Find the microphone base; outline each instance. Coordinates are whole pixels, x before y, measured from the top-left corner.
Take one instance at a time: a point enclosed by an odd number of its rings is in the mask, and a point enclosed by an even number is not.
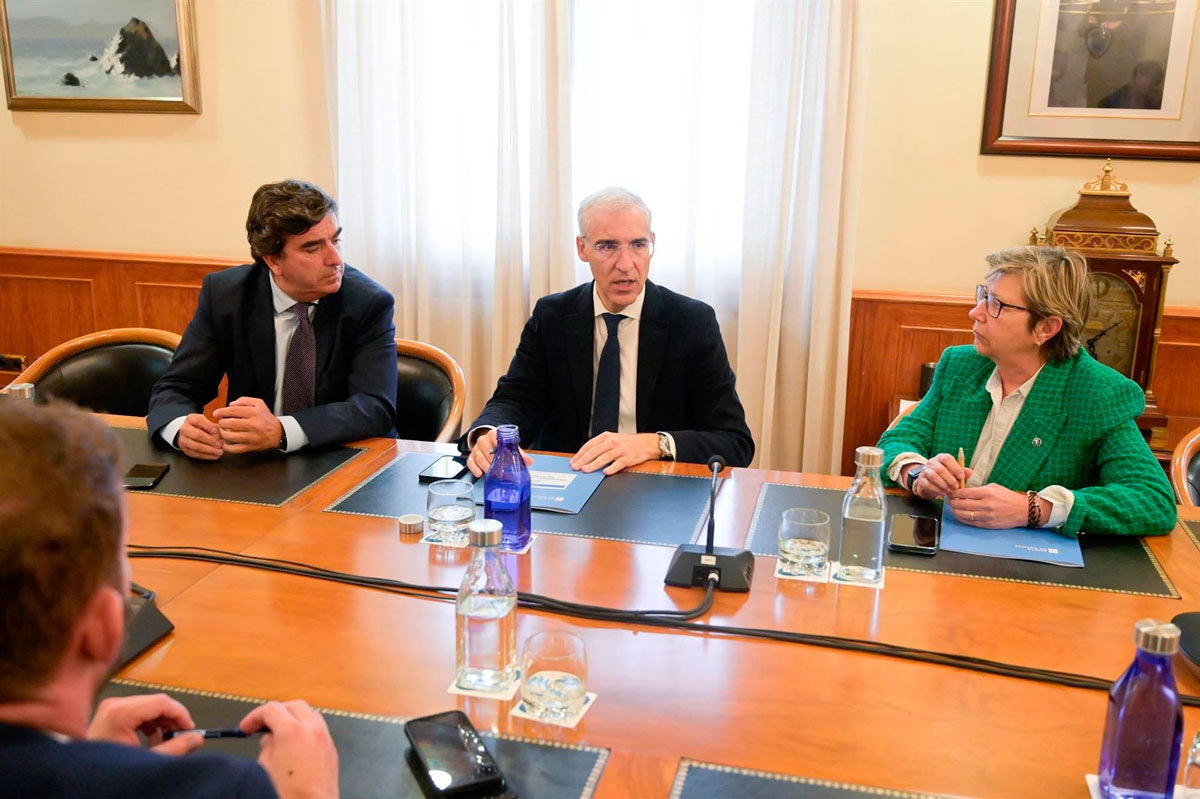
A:
[[[754,555],[745,549],[714,547],[710,555],[704,545],[686,544],[677,547],[665,579],[667,585],[686,587],[707,585],[709,576],[713,571],[718,574],[717,589],[734,592],[749,592],[755,564]]]

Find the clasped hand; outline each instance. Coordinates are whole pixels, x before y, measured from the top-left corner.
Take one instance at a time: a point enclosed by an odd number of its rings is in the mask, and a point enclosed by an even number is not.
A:
[[[282,424],[262,399],[251,397],[240,397],[225,407],[217,409],[214,413],[215,422],[209,420],[201,414],[191,414],[187,416],[178,436],[177,442],[181,450],[190,457],[207,460],[215,460],[225,453],[241,453],[265,450],[279,447],[283,433]]]
[[[938,453],[926,463],[913,487],[913,493],[926,499],[944,498],[960,523],[981,528],[998,529],[1024,526],[1028,520],[1028,507],[1026,495],[993,483],[975,487],[962,487],[972,474],[972,469],[960,465],[955,458],[947,453]]]

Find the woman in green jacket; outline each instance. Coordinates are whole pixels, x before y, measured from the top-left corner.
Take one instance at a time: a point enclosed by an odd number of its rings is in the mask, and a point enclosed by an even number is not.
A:
[[[880,438],[888,480],[926,499],[946,499],[960,522],[983,528],[1052,527],[1072,537],[1079,532],[1140,535],[1166,534],[1176,525],[1176,510],[1169,482],[1134,422],[1146,405],[1143,391],[1133,382],[1092,358],[1080,344],[1093,299],[1084,256],[1061,248],[1027,247],[993,253],[986,258],[991,267],[968,315],[973,322],[974,344],[948,348],[940,359],[930,390],[916,408]],[[957,459],[960,447],[965,455],[962,466]]]

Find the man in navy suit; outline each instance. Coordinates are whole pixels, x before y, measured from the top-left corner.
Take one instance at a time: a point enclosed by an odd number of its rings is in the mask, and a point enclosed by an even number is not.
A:
[[[91,716],[92,701],[122,649],[130,574],[125,552],[122,493],[118,483],[118,447],[110,432],[89,414],[62,406],[35,407],[32,403],[0,400],[0,461],[9,465],[0,474],[0,635],[0,795],[33,798],[167,796],[194,799],[201,797],[337,797],[337,754],[323,718],[302,701],[272,702],[253,709],[239,724],[244,732],[264,731],[259,763],[213,754],[186,754],[204,744],[201,735],[182,734],[164,742],[164,732],[196,728],[185,706],[163,694],[106,699]],[[141,747],[138,732],[146,736],[148,748]]]
[[[732,466],[748,466],[755,451],[713,308],[646,280],[655,242],[650,210],[635,193],[612,187],[585,198],[579,210],[578,257],[590,265],[594,281],[538,300],[505,376],[459,446],[470,453],[468,465],[477,477],[488,470],[496,443],[495,425],[518,424],[523,441],[531,448],[574,453],[571,467],[587,472],[603,468],[607,475],[648,460],[663,459],[702,463],[718,453]]]
[[[315,185],[294,179],[261,186],[253,196],[246,227],[254,262],[205,276],[196,310],[170,366],[152,392],[147,423],[149,432],[194,458],[213,460],[224,454],[276,449],[287,452],[372,436],[394,435],[397,372],[392,295],[365,275],[342,262],[336,201]],[[221,378],[227,374],[229,405],[216,411],[214,423],[200,412],[216,395]]]

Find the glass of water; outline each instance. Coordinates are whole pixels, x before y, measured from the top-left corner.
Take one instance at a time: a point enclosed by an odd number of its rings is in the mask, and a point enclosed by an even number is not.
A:
[[[808,508],[791,508],[783,512],[778,533],[778,569],[783,574],[797,576],[819,577],[827,573],[830,538],[830,517],[822,511]]]
[[[430,484],[427,496],[428,539],[451,545],[466,545],[469,524],[475,517],[474,485],[466,480],[440,480]]]
[[[1187,757],[1184,775],[1184,790],[1176,789],[1175,795],[1181,799],[1200,799],[1200,732],[1197,732],[1191,744]]]
[[[584,642],[577,635],[563,631],[548,631],[538,633],[526,639],[522,648],[521,665],[522,682],[520,692],[528,712],[535,717],[551,721],[561,721],[579,712],[586,699],[587,662]]]

